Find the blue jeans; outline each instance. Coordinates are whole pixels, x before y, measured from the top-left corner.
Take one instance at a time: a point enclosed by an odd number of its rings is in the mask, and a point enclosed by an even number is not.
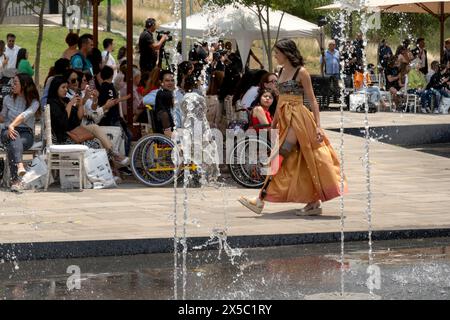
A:
[[[20,134],[15,141],[9,138],[7,129],[2,130],[1,135],[1,141],[6,148],[8,154],[10,170],[12,180],[17,180],[18,176],[17,171],[17,164],[23,162],[22,155],[23,157],[23,152],[31,148],[34,142],[34,136],[32,130],[28,128],[22,127],[18,127],[14,129]]]
[[[446,97],[446,98],[450,97],[450,94],[444,89],[437,89],[431,88],[430,90],[426,90],[422,95],[421,97],[422,105],[423,107],[427,108],[431,106],[432,97],[434,96],[435,97],[434,104],[434,110],[439,109],[440,102],[442,97]]]

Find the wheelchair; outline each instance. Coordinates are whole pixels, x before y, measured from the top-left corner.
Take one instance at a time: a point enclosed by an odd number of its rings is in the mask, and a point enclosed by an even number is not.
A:
[[[266,161],[269,157],[271,152],[271,146],[268,140],[259,136],[256,132],[253,134],[249,134],[248,127],[248,123],[244,120],[236,120],[231,122],[228,128],[234,131],[235,135],[234,147],[229,156],[228,161],[228,165],[232,179],[242,186],[248,188],[261,188],[263,185],[266,178],[262,161]],[[247,111],[248,120],[251,114]]]
[[[180,165],[176,164],[177,160],[173,151],[175,148],[175,144],[173,140],[163,134],[151,133],[144,136],[140,139],[132,150],[130,162],[131,169],[134,176],[138,181],[150,187],[162,187],[173,183],[175,178],[179,177],[185,168],[193,172],[197,170],[197,166],[193,164],[187,165]],[[150,127],[155,128],[153,114],[151,106],[146,106]]]

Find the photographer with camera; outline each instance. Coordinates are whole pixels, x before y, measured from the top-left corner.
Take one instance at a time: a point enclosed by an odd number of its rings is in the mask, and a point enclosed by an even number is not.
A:
[[[141,72],[152,71],[156,66],[158,59],[158,51],[163,47],[165,42],[170,38],[166,33],[160,34],[159,32],[157,42],[155,41],[152,33],[156,31],[156,19],[150,18],[146,20],[145,26],[145,30],[141,34],[139,40],[140,61],[139,61]]]

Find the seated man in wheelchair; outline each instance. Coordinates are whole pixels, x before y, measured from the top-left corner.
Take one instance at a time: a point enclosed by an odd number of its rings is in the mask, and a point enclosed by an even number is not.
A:
[[[161,74],[161,90],[157,94],[155,102],[154,114],[155,124],[155,133],[163,134],[170,138],[172,135],[172,131],[175,125],[173,116],[174,108],[174,98],[175,82],[173,73],[169,71],[163,71]]]

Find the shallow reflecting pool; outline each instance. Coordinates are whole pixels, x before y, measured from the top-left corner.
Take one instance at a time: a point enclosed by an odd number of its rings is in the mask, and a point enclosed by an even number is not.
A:
[[[224,253],[220,258],[217,251],[193,251],[189,253],[187,264],[188,272],[186,294],[187,299],[303,299],[311,294],[340,292],[340,244],[319,244],[264,248],[245,249],[243,255],[232,264]],[[35,261],[19,261],[17,266],[8,262],[0,263],[0,299],[173,299],[174,272],[173,267],[173,254],[152,254],[135,256]],[[436,238],[432,239],[386,241],[374,242],[374,264],[379,267],[379,278],[373,293],[385,299],[450,299],[450,238]],[[345,270],[345,292],[369,293],[366,282],[373,274],[367,273],[368,263],[367,243],[346,243]],[[80,282],[73,281],[77,275],[67,272],[80,270]]]

